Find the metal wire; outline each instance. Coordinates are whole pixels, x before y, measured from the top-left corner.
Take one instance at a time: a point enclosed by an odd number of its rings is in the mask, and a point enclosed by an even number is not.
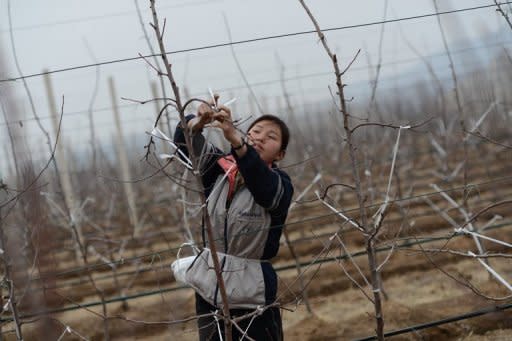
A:
[[[471,11],[495,7],[494,3],[492,4],[465,8],[426,14],[393,19],[370,22],[359,24],[323,29],[323,32],[337,31],[385,24],[404,21],[413,20],[449,14]],[[116,59],[102,62],[94,63],[59,69],[17,77],[0,79],[0,83],[36,77],[47,74],[51,74],[65,72],[111,64],[140,60],[147,58],[162,56],[159,54],[148,54],[150,55]],[[167,52],[168,55],[176,54],[222,47],[251,43],[268,40],[310,34],[317,34],[316,30],[304,31],[289,33],[236,41],[229,43],[222,43]],[[504,4],[511,4],[511,1],[501,3]]]
[[[48,278],[53,278],[73,274],[79,273],[83,271],[101,268],[130,262],[151,257],[160,256],[166,253],[177,252],[179,246],[134,257],[120,259],[115,261],[96,264],[80,267],[69,270],[51,274],[51,276],[42,276],[34,278],[31,280],[36,281]],[[508,180],[512,180],[512,176],[500,178],[488,181],[475,184],[469,184],[466,186],[461,186],[439,191],[430,192],[398,199],[390,200],[389,203],[403,202],[420,198],[427,197],[442,193],[447,193],[463,189],[466,187],[475,187],[503,182]],[[360,208],[355,208],[347,210],[343,210],[314,217],[286,223],[284,225],[274,226],[267,229],[287,227],[313,221],[324,218],[336,216],[340,212],[345,214],[357,212]],[[381,206],[383,202],[365,206],[365,209],[377,208]],[[254,231],[239,234],[240,236],[255,233]],[[195,243],[194,246],[201,246],[203,243]]]
[[[187,289],[191,288],[183,285],[173,287],[139,293],[132,295],[126,295],[105,300],[105,303],[121,302],[139,298],[142,297],[149,296]],[[57,309],[38,312],[21,316],[20,318],[29,318],[46,314],[50,314],[96,306],[104,304],[100,301],[91,302]],[[462,233],[454,233],[449,236],[426,238],[410,242],[401,243],[397,248],[426,244],[427,243],[444,240],[465,235]],[[304,262],[300,263],[300,266],[307,266],[320,264],[344,260],[348,258],[348,255],[343,255],[341,256],[329,257],[311,262]],[[275,271],[279,272],[296,268],[296,264],[275,267]],[[510,222],[494,225],[487,229],[497,229],[509,226],[512,226]],[[358,257],[366,255],[367,251],[360,251],[349,255],[352,257]],[[382,252],[390,250],[392,246],[387,246],[385,247],[377,248],[375,252]],[[12,321],[11,317],[7,318],[0,318],[0,323]]]
[[[385,333],[383,337],[389,337],[412,332],[441,325],[476,317],[492,313],[501,312],[506,310],[512,308],[512,303],[508,303],[510,304],[505,304],[492,306],[482,309],[459,315],[454,316],[439,320],[424,323]],[[359,341],[363,341],[376,340],[378,336],[370,336],[365,338],[355,340]]]

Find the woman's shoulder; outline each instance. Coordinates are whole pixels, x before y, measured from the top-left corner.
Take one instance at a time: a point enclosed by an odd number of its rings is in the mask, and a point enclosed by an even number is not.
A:
[[[287,172],[280,168],[276,166],[271,168],[280,176],[282,180],[286,180],[285,181],[293,190],[293,186],[291,178]]]

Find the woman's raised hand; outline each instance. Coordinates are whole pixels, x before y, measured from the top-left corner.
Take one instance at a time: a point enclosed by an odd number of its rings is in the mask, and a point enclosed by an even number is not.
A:
[[[208,103],[203,102],[198,106],[197,114],[195,118],[189,121],[188,125],[189,129],[196,131],[201,130],[207,124],[212,123],[214,119],[213,116],[215,112],[216,105],[215,103],[218,100],[219,96],[215,94],[215,102],[212,100],[207,102]]]

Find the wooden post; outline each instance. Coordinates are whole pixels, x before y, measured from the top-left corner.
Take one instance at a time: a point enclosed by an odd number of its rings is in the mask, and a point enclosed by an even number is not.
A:
[[[136,208],[135,199],[133,188],[131,183],[126,180],[132,179],[129,167],[127,154],[125,146],[119,110],[117,103],[117,96],[113,77],[109,77],[109,84],[114,117],[116,127],[117,131],[116,146],[118,159],[121,173],[121,177],[123,181],[123,188],[127,199],[130,221],[134,229],[133,234],[133,238],[139,237],[140,232],[140,228],[138,216]]]
[[[71,175],[69,171],[69,167],[64,146],[64,139],[62,135],[62,131],[59,132],[59,119],[60,115],[56,106],[53,88],[51,81],[51,77],[47,72],[49,70],[43,70],[43,75],[47,94],[49,110],[52,117],[52,123],[55,137],[60,135],[55,153],[55,157],[58,168],[57,175],[61,184],[65,205],[69,214],[70,224],[76,227],[79,240],[81,241],[76,241],[76,247],[75,251],[77,259],[81,260],[80,244],[84,239],[83,232],[81,227],[79,207],[80,206],[73,192]]]
[[[19,319],[19,315],[17,305],[16,297],[14,293],[14,283],[12,277],[12,260],[9,256],[9,252],[7,249],[7,232],[4,228],[2,214],[2,210],[0,206],[0,246],[2,250],[1,255],[3,259],[5,283],[7,284],[7,291],[9,310],[11,310],[13,321],[15,328],[16,336],[17,340],[23,340],[22,333],[21,324]],[[0,189],[0,203],[4,202],[7,198],[6,192]],[[16,245],[11,244],[18,242],[17,238],[8,238],[11,245],[11,249],[16,249]],[[4,304],[3,302],[0,303]]]
[[[9,176],[16,176],[16,173],[12,164],[12,161],[10,157],[8,156],[11,154],[10,152],[7,144],[4,144],[4,154],[5,156],[3,160],[5,161],[7,165],[5,171],[6,172],[4,178],[2,178],[2,174],[1,172],[0,174],[0,179],[4,179],[8,177]],[[1,169],[0,168],[0,173],[1,171]]]
[[[0,251],[0,256],[6,267],[7,265],[5,261],[5,254],[6,256],[3,234],[3,225],[2,208],[0,205],[0,247],[1,253]],[[0,190],[0,203],[2,203],[6,201],[7,200],[7,196],[5,191],[1,189]],[[3,288],[4,287],[0,286],[0,306],[4,308],[4,303],[3,299],[4,295],[3,292]],[[0,341],[3,341],[2,323],[1,325],[0,323]],[[3,182],[3,179],[0,173],[0,182],[4,183]]]

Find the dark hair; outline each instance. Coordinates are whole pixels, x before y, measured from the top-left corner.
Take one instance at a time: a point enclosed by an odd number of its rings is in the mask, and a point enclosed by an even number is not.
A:
[[[290,134],[289,129],[285,122],[278,117],[274,115],[269,114],[265,114],[257,118],[252,122],[247,130],[247,132],[256,124],[259,122],[264,121],[270,121],[278,125],[280,129],[281,133],[281,151],[285,151],[287,147],[289,142]]]

